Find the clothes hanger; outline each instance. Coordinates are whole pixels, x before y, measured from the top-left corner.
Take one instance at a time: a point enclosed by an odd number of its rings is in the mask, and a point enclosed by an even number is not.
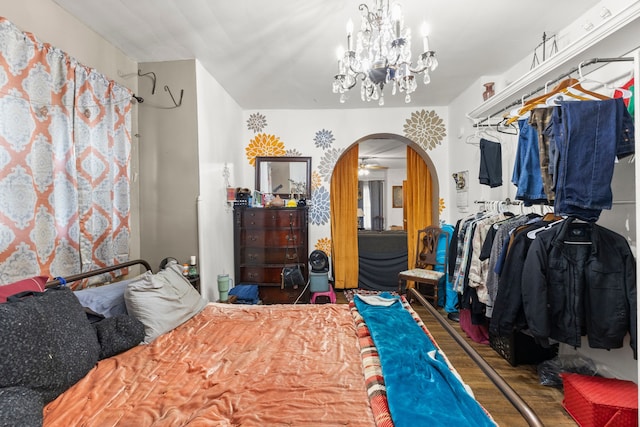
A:
[[[584,61],[579,64],[578,68],[579,78],[579,82],[582,83],[588,82],[597,84],[601,87],[608,89],[612,91],[611,93],[615,93],[615,91],[620,91],[622,99],[627,99],[632,96],[632,92],[625,88],[619,87],[615,87],[607,83],[585,77],[582,72],[582,66],[584,63]],[[578,85],[579,88],[589,94],[596,95],[601,95],[597,92],[587,91],[583,87]],[[609,99],[612,97],[607,95],[604,99]],[[633,71],[630,72],[631,76],[633,76]]]
[[[548,106],[554,106],[558,104],[558,101],[595,100],[604,100],[611,99],[609,96],[583,88],[582,83],[595,80],[586,79],[582,73],[583,60],[578,67],[579,79],[572,84],[562,89],[547,99],[544,103]],[[600,82],[596,82],[603,86],[605,85]]]
[[[509,135],[518,135],[519,132],[517,126],[514,124],[506,124],[506,120],[504,117],[502,120],[495,125],[495,131],[501,133]]]
[[[487,121],[488,125],[483,126],[478,121],[475,125],[476,127],[474,133],[466,138],[465,142],[470,145],[478,146],[480,145],[479,140],[482,139],[489,140],[493,142],[501,143],[502,141],[499,135],[491,133],[492,129],[490,123],[492,117],[487,117]]]
[[[536,235],[540,232],[547,230],[558,224],[563,222],[566,218],[562,218],[549,224],[543,227],[538,228],[527,232],[527,237],[532,240],[535,239]]]
[[[496,132],[496,134],[492,133],[492,128],[490,127],[486,127],[481,130],[479,134],[480,137],[486,140],[488,140],[492,142],[501,143],[502,141],[500,137]]]
[[[570,86],[580,82],[576,79],[572,78],[568,78],[563,80],[555,87],[550,91],[544,94],[534,98],[532,98],[526,102],[523,102],[522,107],[517,111],[512,111],[511,117],[507,120],[506,124],[511,124],[524,117],[525,114],[530,114],[531,110],[540,106],[546,106],[545,102],[550,97]]]

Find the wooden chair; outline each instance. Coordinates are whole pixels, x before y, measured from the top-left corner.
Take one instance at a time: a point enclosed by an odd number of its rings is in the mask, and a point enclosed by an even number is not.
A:
[[[434,307],[438,307],[438,286],[445,273],[447,267],[449,234],[447,231],[435,226],[430,226],[418,231],[415,268],[400,272],[398,276],[400,294],[404,294],[406,290],[406,281],[414,281],[417,289],[426,299],[430,300]],[[438,260],[438,243],[442,235],[446,239],[444,259]],[[423,293],[422,288],[429,287],[428,292]],[[441,265],[442,272],[434,270]]]

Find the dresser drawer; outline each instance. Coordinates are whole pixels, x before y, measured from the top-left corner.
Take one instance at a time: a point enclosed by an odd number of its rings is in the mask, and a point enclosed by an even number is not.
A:
[[[274,248],[252,247],[245,247],[240,250],[240,264],[247,265],[274,264],[282,264],[286,261],[288,263],[294,263],[298,260],[302,260],[307,256],[303,253],[304,249],[298,248],[289,248],[287,251],[286,248]]]
[[[307,244],[306,243],[306,239],[301,230],[293,230],[293,235],[290,230],[260,229],[242,229],[240,232],[240,238],[246,247],[276,248],[289,246],[293,247]]]
[[[236,219],[237,224],[241,227],[255,227],[259,228],[268,227],[288,228],[290,226],[295,229],[306,224],[306,212],[296,210],[276,209],[270,209],[250,208],[245,210],[241,215],[238,211]]]
[[[240,267],[240,279],[237,283],[273,284],[278,285],[281,283],[281,274],[283,266],[281,263],[281,265],[269,266],[250,266]],[[305,268],[301,264],[301,269],[305,278],[306,276]],[[289,264],[290,267],[296,264]]]

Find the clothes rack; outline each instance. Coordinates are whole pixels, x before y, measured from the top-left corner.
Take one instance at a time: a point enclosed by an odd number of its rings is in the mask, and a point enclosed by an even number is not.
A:
[[[618,57],[616,58],[593,58],[583,61],[577,66],[572,68],[568,71],[561,74],[554,79],[546,82],[546,84],[535,89],[524,95],[519,99],[501,108],[501,109],[474,123],[474,126],[489,121],[491,117],[501,116],[506,111],[510,111],[513,107],[521,105],[526,98],[529,98],[539,92],[547,89],[551,85],[556,83],[566,78],[587,66],[601,63],[624,62],[633,62],[635,57]]]
[[[482,204],[499,203],[507,205],[518,205],[522,204],[522,201],[518,200],[512,200],[509,198],[504,199],[506,200],[487,200],[489,201],[481,200],[477,200],[473,202],[476,204]]]

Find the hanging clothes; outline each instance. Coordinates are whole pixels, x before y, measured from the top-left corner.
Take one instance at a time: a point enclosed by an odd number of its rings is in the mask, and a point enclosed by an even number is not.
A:
[[[569,217],[560,225],[537,233],[528,251],[522,267],[522,302],[529,332],[540,342],[548,344],[550,339],[577,347],[581,346],[581,336],[586,334],[590,347],[604,349],[621,348],[627,332],[631,335],[630,345],[637,360],[636,266],[634,257],[625,238],[617,233],[592,223],[583,223]]]
[[[480,156],[479,179],[480,184],[487,185],[493,188],[502,186],[502,157],[501,144],[481,138],[480,141]]]
[[[538,136],[535,128],[529,124],[528,120],[518,120],[519,132],[518,143],[512,177],[512,182],[517,188],[515,199],[524,201],[525,206],[545,203],[547,199],[544,189],[540,167],[540,158],[538,144]]]
[[[505,246],[505,258],[499,273],[498,285],[489,326],[490,332],[498,336],[510,336],[514,331],[526,329],[521,293],[523,277],[522,273],[523,263],[533,240],[529,235],[530,231],[540,230],[557,222],[557,218],[549,215],[531,223],[518,227],[513,232],[509,241]]]
[[[556,194],[554,208],[557,215],[571,215],[590,222],[597,221],[602,209],[611,209],[612,203],[611,183],[616,158],[621,159],[634,153],[634,128],[633,121],[621,98],[604,100],[572,102],[561,101],[552,117],[554,129],[553,133],[558,155],[555,169],[557,173],[555,190]]]

